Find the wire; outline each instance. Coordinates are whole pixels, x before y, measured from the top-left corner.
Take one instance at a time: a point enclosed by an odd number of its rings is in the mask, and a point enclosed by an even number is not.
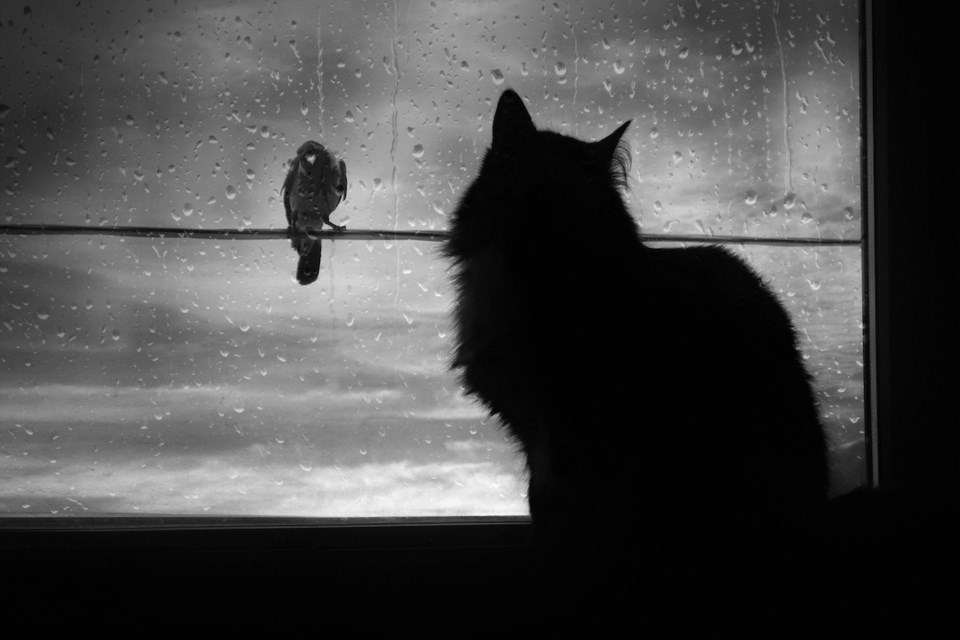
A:
[[[104,235],[152,238],[248,240],[259,239],[287,239],[291,237],[287,229],[252,228],[248,229],[211,229],[132,226],[98,226],[21,224],[17,225],[0,225],[0,235]],[[681,234],[663,234],[641,233],[641,239],[648,242],[775,245],[780,246],[860,246],[861,239],[736,236]],[[403,231],[369,229],[365,230],[348,229],[343,231],[321,231],[316,233],[317,237],[333,240],[414,240],[438,242],[446,239],[450,234],[446,231],[418,230]]]

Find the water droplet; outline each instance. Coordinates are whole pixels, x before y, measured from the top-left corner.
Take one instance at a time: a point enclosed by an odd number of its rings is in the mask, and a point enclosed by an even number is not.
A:
[[[567,69],[565,63],[561,61],[557,61],[554,66],[554,69],[557,76],[562,78],[565,77]]]
[[[814,219],[814,218],[810,212],[804,212],[801,217],[801,223],[803,224],[807,224],[811,223]]]
[[[854,217],[854,213],[852,207],[845,207],[843,210],[843,216],[845,220],[852,220]]]
[[[745,195],[745,199],[744,200],[745,204],[750,205],[755,205],[757,201],[758,197],[758,193],[753,190],[748,190]]]
[[[414,158],[421,159],[424,155],[424,147],[420,144],[416,144],[413,148],[412,154]]]
[[[620,75],[624,73],[625,69],[623,62],[619,59],[614,61],[613,67],[616,74]]]
[[[685,47],[680,50],[679,54],[679,58],[681,59],[685,59],[688,57],[689,53],[689,48]]]
[[[190,216],[192,215],[194,211],[193,207],[191,203],[185,203],[182,209],[184,216]]]
[[[743,45],[739,42],[734,42],[731,46],[731,50],[732,54],[736,56],[741,54],[743,51]]]
[[[227,185],[225,193],[227,199],[232,200],[236,197],[236,188],[232,185]]]
[[[814,291],[819,291],[822,286],[822,281],[818,279],[808,279],[807,281],[810,287]]]
[[[649,133],[649,137],[652,139],[657,139],[659,135],[659,132],[658,127],[654,126],[655,127],[652,127]]]
[[[350,123],[351,123],[355,122],[355,117],[351,110],[347,110],[344,117],[345,122]]]
[[[797,197],[795,193],[789,191],[784,198],[783,203],[785,209],[790,210],[795,206]]]
[[[500,69],[493,69],[491,72],[491,77],[495,85],[499,85],[503,83],[505,79],[504,75]]]

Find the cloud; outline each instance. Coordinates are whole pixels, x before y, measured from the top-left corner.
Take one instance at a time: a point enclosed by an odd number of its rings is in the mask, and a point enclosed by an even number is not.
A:
[[[89,514],[100,513],[259,515],[323,517],[496,515],[521,515],[527,513],[524,495],[515,475],[495,463],[451,461],[423,464],[405,462],[365,464],[350,467],[294,465],[283,468],[251,464],[242,451],[232,456],[206,457],[182,457],[173,462],[145,464],[140,461],[106,465],[98,470],[76,467],[60,468],[57,475],[39,475],[7,484],[0,491],[0,513],[26,513]]]
[[[509,444],[502,442],[473,439],[454,441],[444,443],[445,448],[450,451],[458,454],[469,455],[488,453],[492,451],[502,451],[511,449]]]

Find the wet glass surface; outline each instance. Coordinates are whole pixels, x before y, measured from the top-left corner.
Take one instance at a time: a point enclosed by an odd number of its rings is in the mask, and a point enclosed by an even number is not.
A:
[[[349,195],[331,217],[351,229],[442,230],[488,143],[495,99],[509,86],[523,95],[537,124],[588,139],[603,137],[626,119],[633,158],[628,205],[645,232],[785,238],[857,239],[861,231],[857,6],[853,2],[675,3],[431,2],[164,4],[126,2],[2,9],[2,224],[138,225],[182,228],[281,229],[286,226],[280,193],[287,162],[305,139],[319,139],[345,157],[350,177]],[[449,370],[451,289],[435,242],[326,240],[319,281],[305,288],[294,282],[296,256],[287,240],[258,240],[33,236],[0,235],[0,474],[0,514],[152,513],[343,516],[525,514],[523,464],[497,424],[464,396]],[[770,281],[795,319],[833,445],[837,492],[865,483],[860,247],[735,246]]]

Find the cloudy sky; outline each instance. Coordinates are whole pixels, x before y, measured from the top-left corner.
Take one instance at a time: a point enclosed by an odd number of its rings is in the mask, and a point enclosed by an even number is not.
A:
[[[442,2],[37,2],[0,4],[0,129],[2,144],[0,208],[4,224],[141,225],[186,228],[274,228],[286,226],[279,197],[286,162],[305,139],[318,139],[347,158],[351,188],[332,219],[353,229],[443,229],[489,140],[493,106],[506,86],[522,93],[537,124],[588,139],[599,138],[629,118],[633,163],[628,203],[645,232],[856,239],[860,233],[859,85],[856,2],[808,2]],[[234,241],[4,235],[0,245],[0,514],[171,513],[337,516],[525,514],[523,465],[497,425],[463,394],[449,370],[451,300],[445,265],[429,242],[326,241],[321,278],[308,288],[294,282],[296,257],[285,240]],[[855,247],[737,246],[780,294],[796,320],[834,445],[838,488],[854,487],[863,477],[860,251]]]

